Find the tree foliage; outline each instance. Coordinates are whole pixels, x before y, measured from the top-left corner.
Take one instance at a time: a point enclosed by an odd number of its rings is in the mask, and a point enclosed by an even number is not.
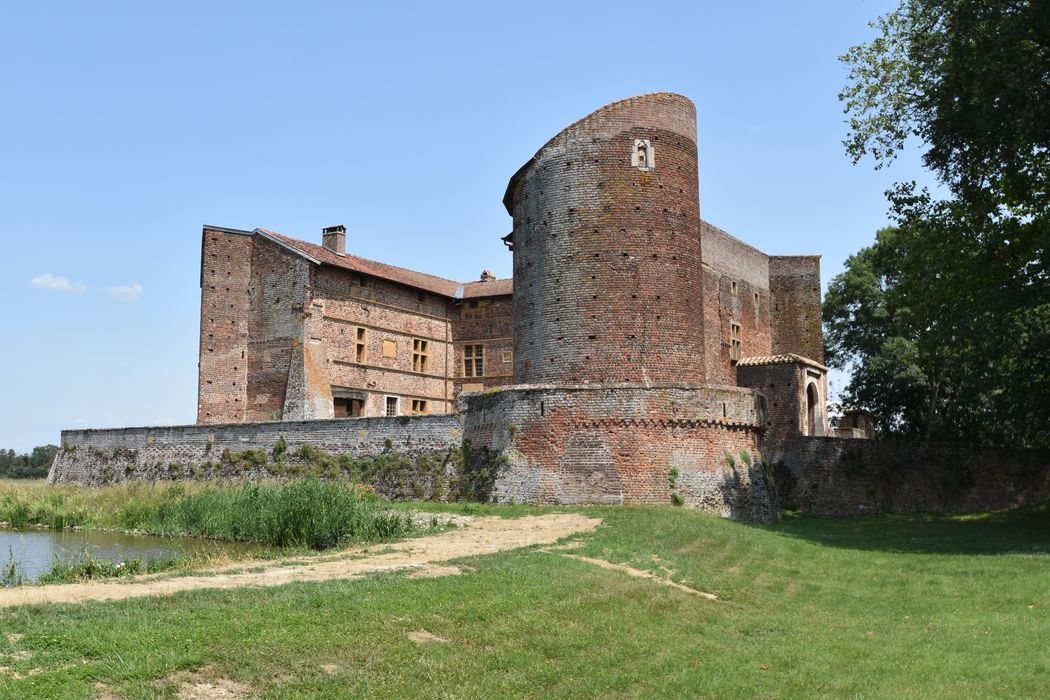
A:
[[[912,136],[925,144],[924,161],[951,193],[941,202],[907,182],[888,192],[895,227],[878,232],[875,244],[849,258],[845,271],[830,283],[824,311],[830,363],[853,369],[845,400],[881,413],[883,430],[897,436],[973,440],[995,444],[1050,445],[1050,416],[1044,407],[1050,394],[1050,274],[1047,260],[1050,232],[1047,189],[1050,178],[1050,13],[1045,3],[1016,0],[903,0],[897,10],[874,23],[880,34],[870,43],[854,47],[842,58],[851,69],[842,95],[851,128],[845,147],[855,162],[870,154],[879,168],[891,161]]]
[[[1050,10],[1044,0],[904,0],[897,10],[871,24],[880,33],[872,42],[853,47],[841,58],[850,68],[848,82],[840,97],[849,116],[850,134],[844,145],[855,162],[870,154],[879,168],[893,159],[911,136],[925,143],[924,163],[969,206],[1006,207],[1024,216],[1047,212],[1050,163]]]
[[[35,446],[30,454],[16,454],[14,450],[0,450],[0,478],[43,478],[47,476],[59,448],[55,445]]]

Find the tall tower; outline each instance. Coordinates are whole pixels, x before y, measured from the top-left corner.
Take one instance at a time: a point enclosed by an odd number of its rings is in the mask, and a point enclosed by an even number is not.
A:
[[[704,381],[703,314],[695,105],[684,96],[658,92],[613,103],[576,122],[547,142],[511,179],[503,202],[513,218],[514,327],[514,379],[516,384],[700,383]]]

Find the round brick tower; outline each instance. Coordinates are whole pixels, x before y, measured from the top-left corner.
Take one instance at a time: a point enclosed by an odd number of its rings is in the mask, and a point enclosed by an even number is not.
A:
[[[656,93],[611,103],[568,127],[543,146],[511,179],[504,202],[513,217],[513,311],[514,383],[702,383],[704,379],[703,314],[695,105],[678,94]]]

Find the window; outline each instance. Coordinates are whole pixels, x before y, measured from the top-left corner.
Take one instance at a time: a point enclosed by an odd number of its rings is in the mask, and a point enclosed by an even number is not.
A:
[[[355,362],[359,364],[365,364],[367,361],[367,329],[359,327],[356,329],[355,352]]]
[[[351,279],[350,292],[351,296],[374,299],[374,287],[372,279],[364,275],[355,274]]]
[[[383,344],[383,356],[387,358],[396,358],[396,341],[389,339],[384,339]]]
[[[413,340],[413,345],[412,368],[414,372],[425,373],[428,369],[428,341],[417,338]]]
[[[364,407],[364,400],[360,399],[340,397],[334,397],[334,417],[338,418],[353,417],[359,417],[363,415]]]
[[[387,396],[385,399],[385,416],[390,417],[398,416],[398,407],[399,401],[398,397],[392,396]]]
[[[730,359],[733,363],[739,361],[742,357],[742,349],[741,326],[736,323],[731,323],[730,355]]]
[[[512,363],[513,359],[513,352],[510,350],[503,350],[501,355],[503,363]]]
[[[425,400],[413,399],[411,403],[411,413],[415,415],[419,415],[428,413],[428,402]]]
[[[468,302],[466,306],[462,311],[462,319],[480,319],[485,318],[487,308],[491,303],[491,299],[484,299],[480,300],[472,300]]]
[[[731,290],[732,294],[736,295],[738,287],[737,283],[735,280],[731,282]]]
[[[464,345],[464,377],[479,377],[483,376],[483,366],[484,346],[480,344]]]
[[[634,147],[631,158],[631,165],[642,170],[647,170],[655,167],[655,155],[654,150],[649,140],[645,139],[636,139],[634,142]]]

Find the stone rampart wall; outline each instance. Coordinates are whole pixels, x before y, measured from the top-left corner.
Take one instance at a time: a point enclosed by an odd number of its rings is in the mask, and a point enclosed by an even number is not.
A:
[[[960,444],[860,440],[829,437],[800,437],[773,442],[766,450],[766,457],[773,465],[781,504],[785,507],[819,515],[851,515],[884,512],[976,512],[1028,505],[1050,498],[1050,450],[982,447]]]
[[[465,468],[473,474],[490,476],[490,491],[473,495],[502,502],[574,504],[587,503],[679,504],[740,519],[766,521],[775,518],[765,475],[758,463],[758,445],[764,419],[764,399],[751,391],[727,387],[653,386],[627,385],[597,387],[589,386],[521,385],[463,397]]]
[[[387,498],[444,498],[454,493],[461,470],[462,419],[457,415],[416,416],[161,427],[63,431],[61,448],[49,476],[49,483],[96,485],[132,480],[167,481],[219,478],[286,478],[311,474],[331,478],[350,478],[370,485]]]

